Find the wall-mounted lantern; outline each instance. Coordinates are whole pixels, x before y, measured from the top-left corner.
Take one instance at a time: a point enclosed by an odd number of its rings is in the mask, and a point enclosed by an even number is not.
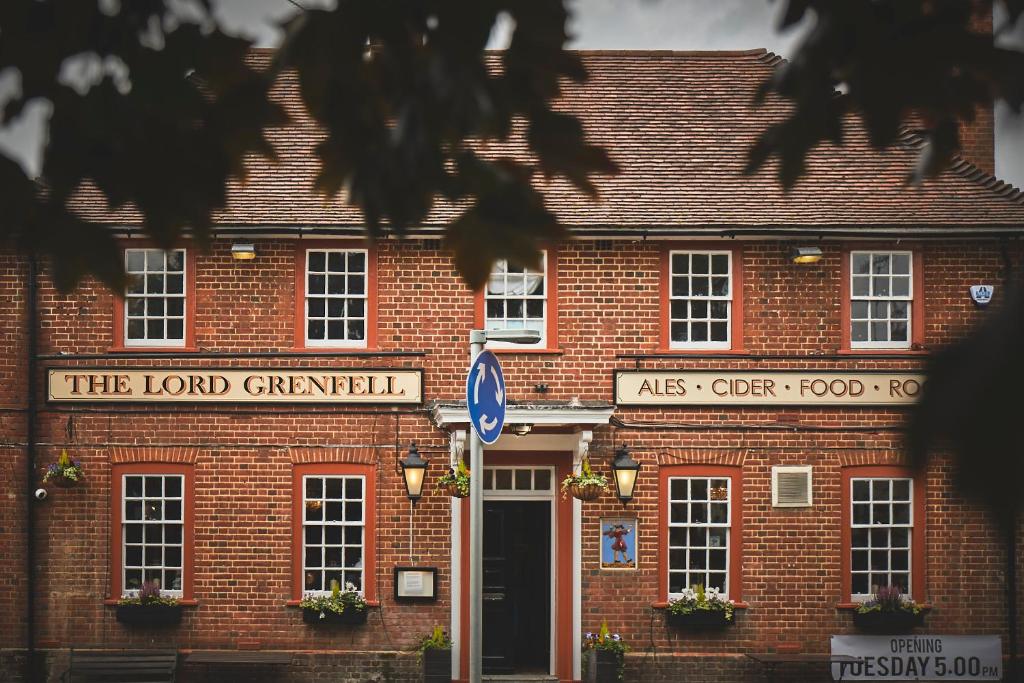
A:
[[[407,456],[405,460],[400,460],[399,463],[402,469],[403,479],[408,498],[414,505],[420,498],[422,494],[422,489],[425,477],[425,471],[429,463],[419,455],[416,445],[412,443],[409,448]]]
[[[640,464],[631,457],[627,445],[623,444],[615,453],[611,466],[615,483],[617,496],[625,507],[633,499],[634,491],[640,468]]]
[[[238,260],[253,260],[256,256],[256,252],[254,244],[250,243],[236,243],[232,245],[231,252],[233,259]]]

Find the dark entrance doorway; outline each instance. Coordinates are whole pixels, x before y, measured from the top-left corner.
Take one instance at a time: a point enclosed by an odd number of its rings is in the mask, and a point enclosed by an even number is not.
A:
[[[490,501],[484,500],[483,587],[483,673],[488,674],[548,674],[550,659],[551,575],[550,541],[551,525],[551,501]]]

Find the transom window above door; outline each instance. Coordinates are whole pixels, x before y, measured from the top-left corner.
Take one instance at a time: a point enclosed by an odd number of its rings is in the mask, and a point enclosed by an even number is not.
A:
[[[503,495],[512,494],[548,493],[553,491],[553,469],[546,467],[514,467],[488,467],[484,469],[483,490]]]
[[[668,324],[670,349],[729,349],[732,345],[731,330],[732,326],[733,280],[732,252],[728,251],[670,251],[669,256],[669,298]]]

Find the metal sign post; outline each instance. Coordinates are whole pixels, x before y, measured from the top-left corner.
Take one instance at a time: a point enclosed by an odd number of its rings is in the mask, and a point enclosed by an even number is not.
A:
[[[471,350],[471,363],[467,378],[467,407],[472,425],[470,432],[470,587],[469,680],[473,683],[480,681],[482,674],[482,584],[483,572],[482,559],[483,537],[483,443],[495,443],[501,433],[505,415],[505,383],[498,360],[492,352],[483,350],[487,332],[475,330],[470,333]]]

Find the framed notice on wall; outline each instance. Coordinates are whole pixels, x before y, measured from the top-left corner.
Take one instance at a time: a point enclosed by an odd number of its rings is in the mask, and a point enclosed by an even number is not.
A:
[[[614,518],[601,518],[600,523],[600,565],[602,570],[635,570],[637,566],[637,519],[629,517],[616,517]]]
[[[394,571],[394,596],[397,601],[436,601],[436,581],[437,567],[418,567],[406,566],[404,567],[396,567]]]

